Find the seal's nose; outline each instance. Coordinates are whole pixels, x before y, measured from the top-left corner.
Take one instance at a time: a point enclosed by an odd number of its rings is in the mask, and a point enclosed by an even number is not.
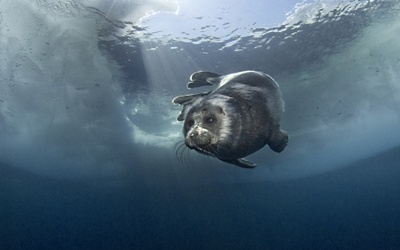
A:
[[[192,131],[194,132],[190,133],[190,138],[193,138],[198,136],[198,131]]]

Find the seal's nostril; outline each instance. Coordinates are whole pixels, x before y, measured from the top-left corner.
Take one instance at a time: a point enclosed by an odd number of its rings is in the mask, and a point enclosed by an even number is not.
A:
[[[198,136],[198,132],[196,131],[195,131],[191,133],[190,136],[192,138]]]

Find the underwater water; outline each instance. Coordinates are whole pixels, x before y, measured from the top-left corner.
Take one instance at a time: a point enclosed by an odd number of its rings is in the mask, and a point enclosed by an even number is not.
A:
[[[330,0],[310,1],[221,1],[159,0],[135,1],[79,0],[60,1],[55,0],[0,0],[0,249],[400,249],[400,46],[400,4],[397,0],[343,1]],[[251,170],[239,168],[189,150],[176,152],[182,140],[182,123],[175,120],[181,109],[170,102],[175,95],[198,92],[186,88],[189,77],[194,71],[205,70],[225,74],[249,69],[262,71],[272,76],[280,85],[286,105],[281,126],[290,134],[290,143],[280,155],[266,147],[247,158],[259,166]]]

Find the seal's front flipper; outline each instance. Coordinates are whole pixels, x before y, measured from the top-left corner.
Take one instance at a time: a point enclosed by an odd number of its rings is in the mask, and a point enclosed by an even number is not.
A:
[[[183,95],[177,96],[171,101],[175,104],[183,105],[184,104],[191,103],[196,99],[200,97],[202,97],[207,95],[211,92],[206,92],[197,94]]]
[[[220,82],[219,77],[222,75],[215,73],[203,71],[193,73],[190,77],[190,81],[187,85],[187,86],[189,89],[203,86],[208,86],[212,85],[217,84]]]
[[[243,158],[239,158],[241,159],[219,159],[222,161],[238,166],[244,168],[249,168],[247,169],[255,168],[257,165]]]
[[[283,151],[287,145],[289,140],[289,136],[288,136],[287,132],[286,132],[282,130],[278,130],[277,132],[273,133],[268,144],[272,150],[279,153]]]

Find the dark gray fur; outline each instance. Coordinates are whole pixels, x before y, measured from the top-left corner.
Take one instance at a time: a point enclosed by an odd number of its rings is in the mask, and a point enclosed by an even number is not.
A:
[[[191,75],[188,88],[212,85],[219,85],[215,90],[198,94],[176,96],[173,100],[173,103],[182,105],[182,110],[177,119],[184,122],[183,132],[186,146],[201,153],[213,156],[225,162],[245,168],[255,168],[255,164],[243,158],[257,151],[268,144],[270,148],[276,152],[282,152],[288,143],[289,138],[286,132],[280,129],[280,121],[284,106],[279,86],[271,77],[261,72],[253,71],[245,71],[222,76],[215,73],[201,71]]]

